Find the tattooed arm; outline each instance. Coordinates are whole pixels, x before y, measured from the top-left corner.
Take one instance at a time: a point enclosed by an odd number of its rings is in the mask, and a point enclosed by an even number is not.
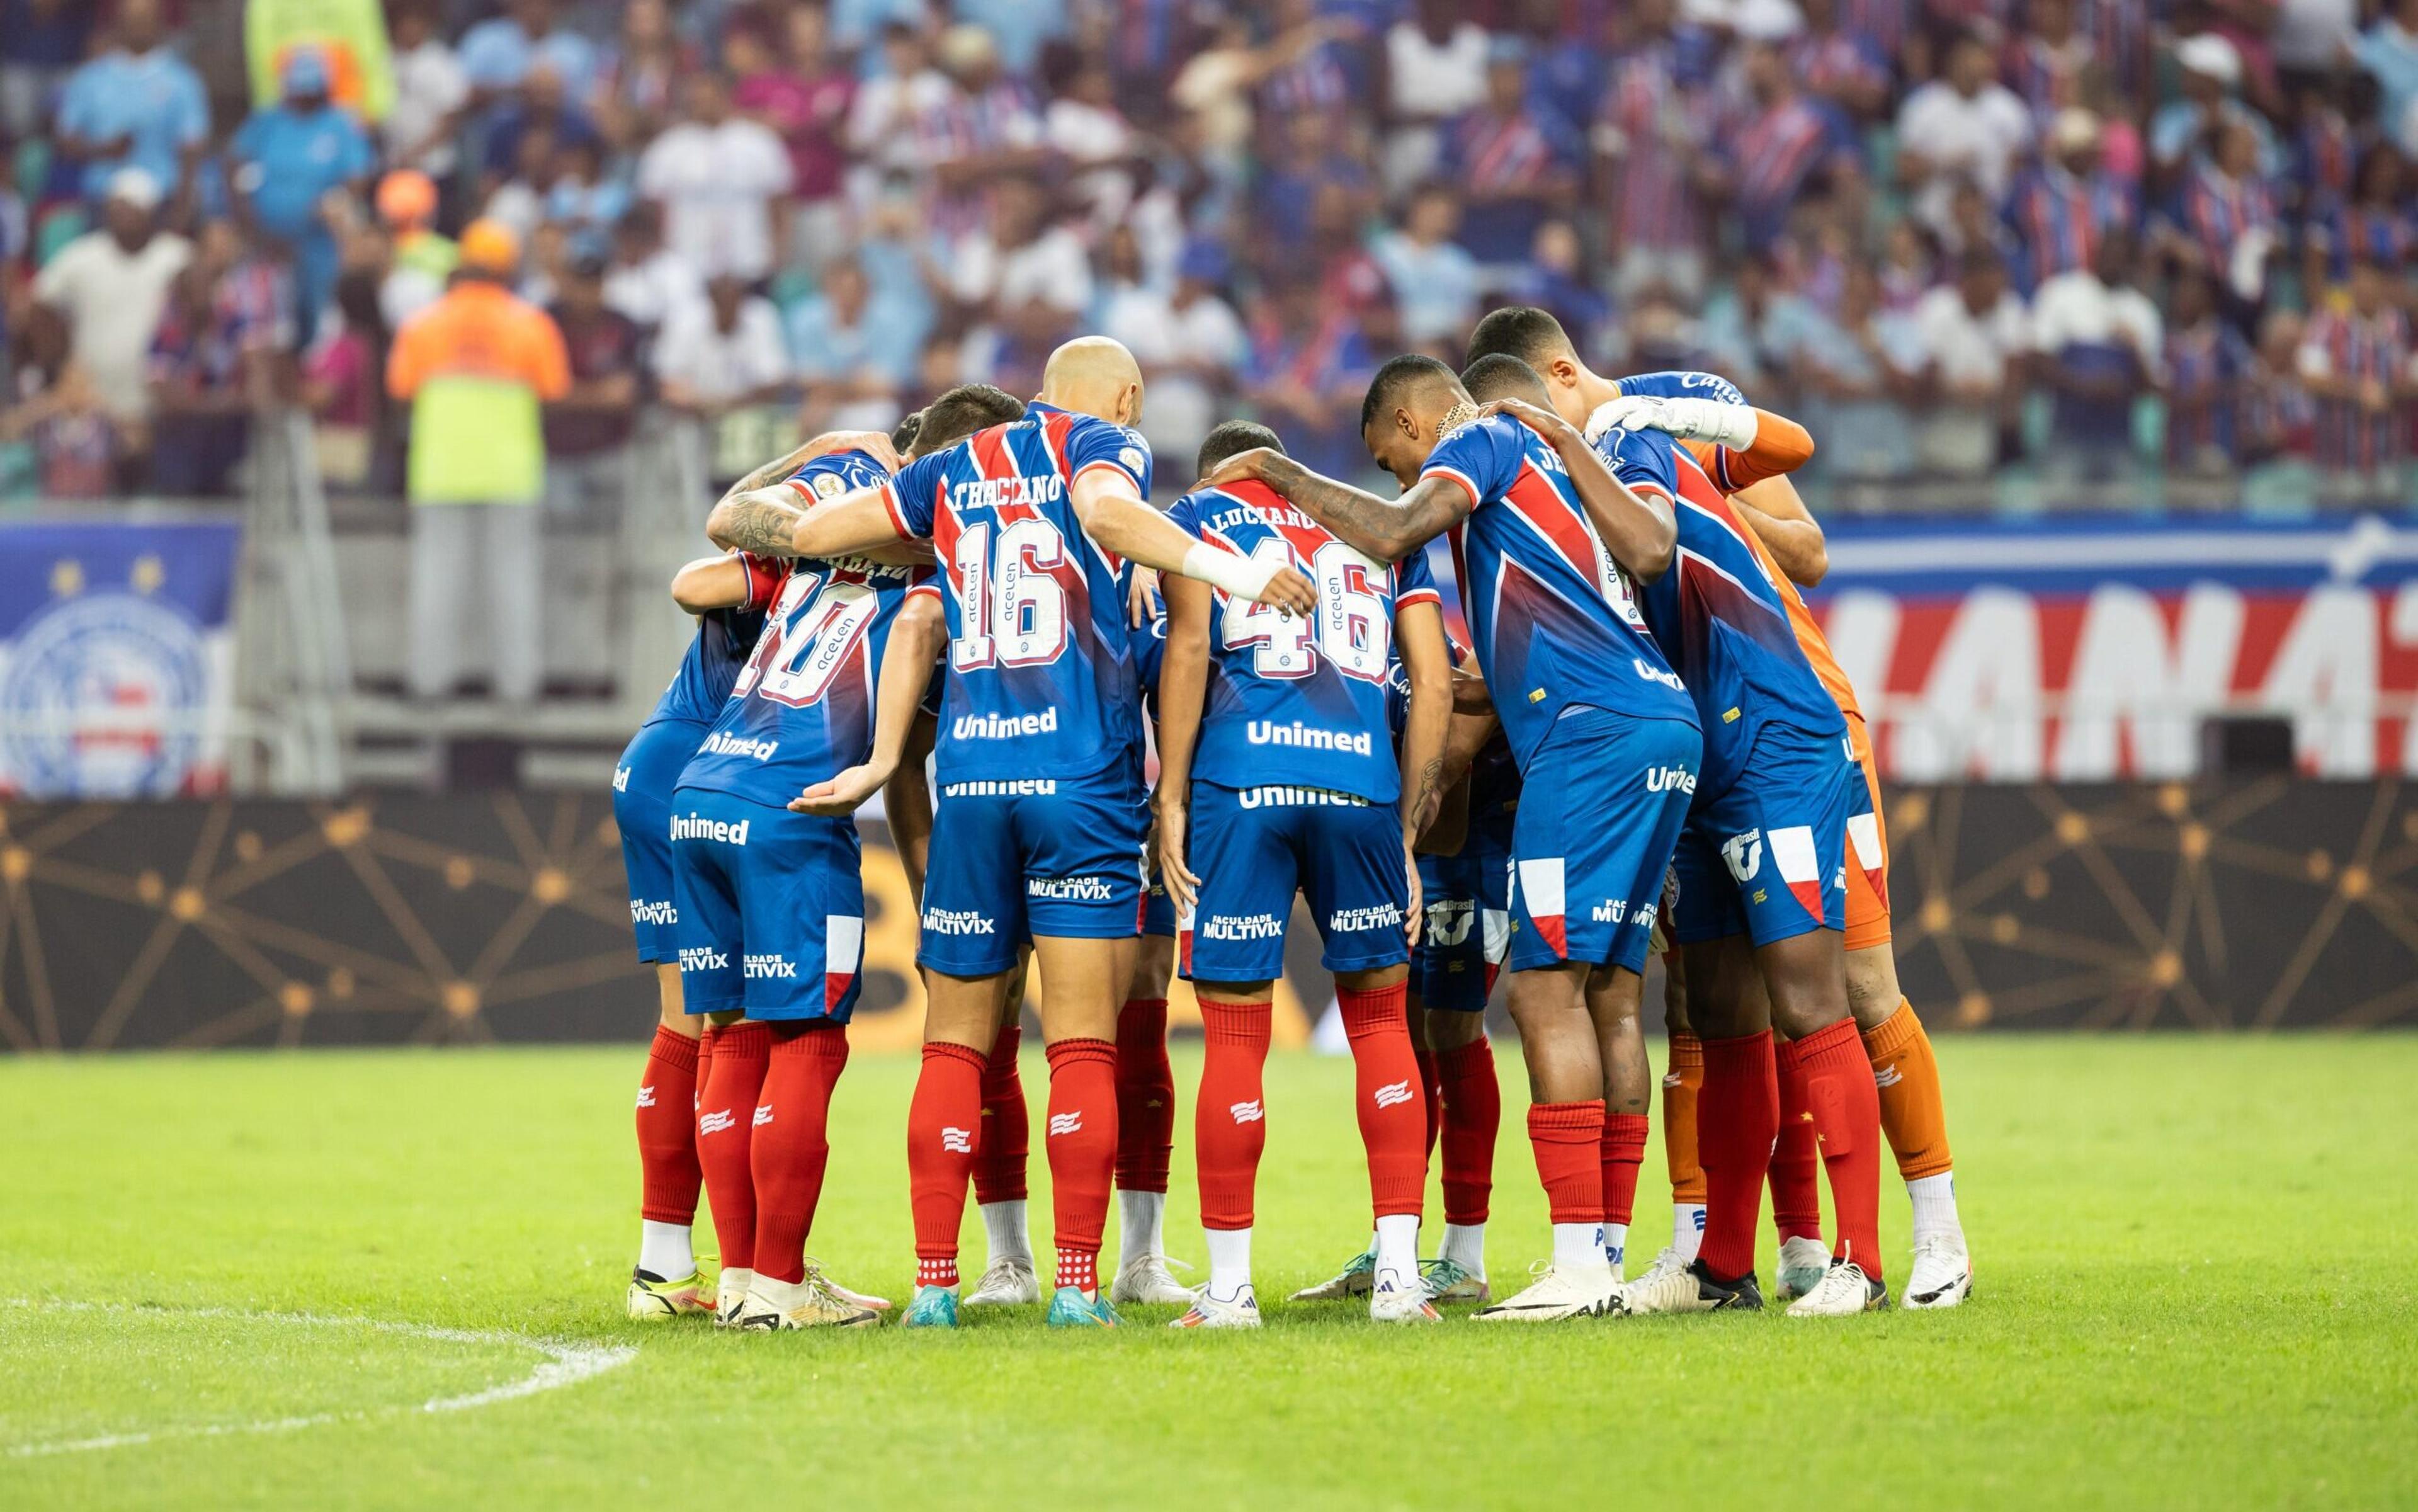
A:
[[[1445,477],[1424,477],[1393,502],[1321,475],[1282,453],[1261,448],[1230,458],[1195,486],[1207,487],[1251,477],[1264,483],[1353,547],[1387,563],[1401,560],[1467,516],[1476,504],[1465,488]]]
[[[713,509],[707,523],[707,536],[716,546],[770,557],[792,555],[788,549],[794,528],[804,512],[801,496],[784,482],[727,494]]]

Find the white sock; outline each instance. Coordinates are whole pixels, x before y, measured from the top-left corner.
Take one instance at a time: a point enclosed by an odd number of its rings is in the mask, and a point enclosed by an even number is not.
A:
[[[1029,1267],[1034,1263],[1027,1229],[1026,1201],[1019,1200],[980,1204],[987,1243],[987,1261],[992,1264],[1007,1259],[1020,1260]]]
[[[1420,1219],[1417,1214],[1400,1214],[1378,1216],[1372,1244],[1376,1275],[1380,1285],[1387,1272],[1392,1272],[1397,1287],[1408,1287],[1417,1282],[1417,1234]]]
[[[1629,1225],[1606,1223],[1602,1229],[1602,1249],[1607,1262],[1617,1272],[1624,1264],[1626,1238]]]
[[[1163,1255],[1163,1215],[1167,1195],[1162,1192],[1130,1191],[1120,1188],[1116,1194],[1120,1217],[1120,1264],[1130,1264],[1140,1257]]]
[[[1961,1234],[1951,1171],[1908,1181],[1906,1186],[1912,1207],[1912,1236],[1919,1242],[1927,1236],[1942,1233]]]
[[[697,1273],[692,1246],[692,1230],[689,1225],[642,1220],[641,1250],[637,1267],[666,1281],[682,1280]]]
[[[1210,1263],[1208,1293],[1216,1301],[1233,1302],[1251,1286],[1251,1228],[1232,1229],[1208,1229],[1204,1232]]]
[[[1553,1265],[1557,1268],[1595,1266],[1604,1264],[1603,1229],[1599,1223],[1553,1224]]]
[[[1672,1248],[1684,1262],[1697,1259],[1706,1220],[1705,1205],[1677,1203],[1674,1207]]]
[[[1484,1224],[1458,1225],[1447,1223],[1444,1229],[1440,1257],[1457,1263],[1474,1276],[1483,1279],[1486,1275],[1483,1260]]]

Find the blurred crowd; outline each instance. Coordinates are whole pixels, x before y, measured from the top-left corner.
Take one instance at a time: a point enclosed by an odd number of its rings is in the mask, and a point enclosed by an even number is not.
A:
[[[475,224],[482,267],[559,332],[569,376],[540,391],[548,495],[592,496],[650,414],[693,415],[724,478],[804,430],[883,425],[946,385],[979,378],[1028,392],[1050,346],[1081,328],[1125,341],[1150,379],[1145,422],[1170,484],[1217,419],[1256,415],[1320,466],[1361,469],[1356,414],[1368,373],[1406,348],[1453,358],[1477,313],[1506,299],[1550,307],[1606,371],[1707,365],[1814,426],[1831,479],[1918,483],[2028,469],[2056,484],[2289,466],[2377,494],[2404,487],[2418,414],[2410,318],[2418,299],[2418,0],[390,0],[391,108],[369,121],[344,105],[341,60],[290,50],[260,94],[222,38],[241,26],[233,0],[0,0],[0,275],[7,286],[0,488],[56,496],[222,493],[241,478],[250,417],[272,402],[308,405],[335,482],[401,493],[411,389],[389,382],[398,333],[446,295]]]

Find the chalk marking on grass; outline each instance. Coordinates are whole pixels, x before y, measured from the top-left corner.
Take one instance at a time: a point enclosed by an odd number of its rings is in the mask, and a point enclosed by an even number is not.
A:
[[[166,1440],[276,1433],[406,1413],[447,1413],[489,1406],[570,1386],[630,1363],[639,1352],[633,1346],[584,1344],[494,1330],[469,1330],[374,1319],[248,1311],[216,1307],[182,1309],[83,1302],[47,1302],[19,1298],[0,1304],[10,1308],[142,1314],[160,1318],[271,1322],[300,1326],[361,1328],[438,1342],[512,1346],[538,1351],[549,1357],[524,1377],[473,1392],[435,1397],[420,1404],[330,1412],[243,1423],[196,1425],[9,1445],[6,1457],[24,1459],[138,1446]]]

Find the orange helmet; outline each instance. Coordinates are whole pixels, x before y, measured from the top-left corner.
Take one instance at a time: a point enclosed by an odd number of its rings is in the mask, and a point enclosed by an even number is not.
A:
[[[381,219],[392,227],[423,225],[434,219],[437,203],[437,190],[432,179],[424,173],[412,169],[398,169],[386,175],[377,187],[375,197],[376,209]]]
[[[520,256],[519,238],[509,226],[497,220],[482,218],[466,226],[459,242],[460,261],[465,268],[500,275],[509,275],[516,268]]]

